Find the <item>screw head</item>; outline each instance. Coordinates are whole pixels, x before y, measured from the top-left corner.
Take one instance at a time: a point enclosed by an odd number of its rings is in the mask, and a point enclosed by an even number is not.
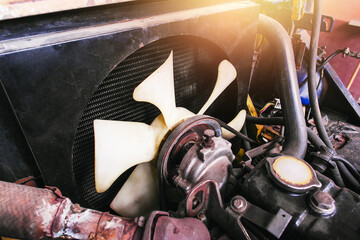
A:
[[[244,205],[243,201],[240,199],[235,199],[233,202],[234,207],[237,209],[239,209],[243,207]]]
[[[244,197],[239,196],[235,196],[231,201],[230,204],[231,202],[230,206],[232,210],[238,213],[240,213],[244,211],[247,207],[247,202]]]

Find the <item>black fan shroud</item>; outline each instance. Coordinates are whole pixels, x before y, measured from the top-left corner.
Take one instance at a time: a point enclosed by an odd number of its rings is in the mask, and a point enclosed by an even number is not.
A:
[[[73,151],[73,168],[77,186],[88,207],[105,211],[109,209],[109,205],[134,168],[130,169],[119,177],[117,181],[104,193],[95,192],[94,171],[94,143],[93,120],[101,119],[143,122],[149,124],[161,113],[156,107],[150,104],[133,100],[132,95],[134,88],[161,65],[167,58],[172,49],[174,53],[174,71],[176,106],[184,107],[195,113],[199,111],[210,95],[216,81],[218,64],[227,57],[217,46],[206,40],[189,36],[180,36],[159,40],[139,49],[117,65],[103,81],[93,95],[84,111],[75,136]],[[236,114],[237,92],[236,80],[218,98],[205,114],[213,116],[227,122],[231,120]]]

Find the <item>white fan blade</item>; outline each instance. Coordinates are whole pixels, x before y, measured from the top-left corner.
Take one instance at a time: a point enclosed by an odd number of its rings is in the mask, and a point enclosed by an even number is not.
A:
[[[139,85],[135,89],[133,93],[133,98],[137,101],[141,101],[148,102],[154,105],[159,108],[161,112],[164,117],[166,125],[170,128],[175,124],[176,120],[176,115],[174,114],[176,110],[176,106],[174,88],[173,63],[173,53],[172,50],[167,60],[154,72],[148,77]]]
[[[201,115],[205,113],[205,112],[220,94],[230,85],[232,81],[236,78],[237,74],[235,67],[228,61],[227,60],[223,60],[219,65],[218,70],[218,75],[216,83],[214,88],[208,100],[207,101],[198,113],[197,115]]]
[[[227,124],[236,130],[239,131],[241,130],[244,124],[246,117],[246,110],[241,110],[233,120],[229,123]],[[223,128],[222,131],[223,137],[228,140],[233,138],[234,136],[235,138],[235,134],[234,134]]]
[[[95,183],[96,191],[100,193],[106,191],[121,174],[131,167],[143,162],[146,162],[154,159],[157,151],[156,144],[156,131],[150,126],[144,123],[104,120],[95,120],[94,123],[95,147]]]
[[[157,161],[154,161],[150,163],[142,163],[138,165],[126,181],[111,204],[111,208],[122,216],[133,217],[147,214],[154,210],[158,209],[158,189],[156,169],[153,164]],[[163,138],[169,129],[165,124],[162,113],[151,123],[151,127],[156,130],[155,148],[158,149]],[[187,109],[179,107],[174,113],[178,122],[179,122],[190,117],[195,115]]]
[[[113,210],[122,216],[127,217],[135,217],[147,215],[152,211],[159,208],[159,198],[158,200],[159,192],[158,187],[156,170],[152,162],[146,162],[138,165],[129,177],[116,196],[113,200],[110,206]]]

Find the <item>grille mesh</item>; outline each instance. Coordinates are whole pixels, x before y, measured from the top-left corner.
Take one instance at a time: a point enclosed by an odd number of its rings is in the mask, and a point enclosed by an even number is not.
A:
[[[142,122],[150,124],[155,117],[161,112],[151,104],[135,102],[132,98],[132,93],[135,87],[161,65],[167,58],[172,49],[174,53],[174,70],[176,103],[178,107],[184,107],[195,113],[200,110],[212,91],[217,77],[217,67],[220,61],[224,59],[224,55],[212,45],[202,40],[189,37],[176,37],[160,40],[138,50],[115,67],[99,86],[90,100],[83,114],[76,133],[73,151],[73,167],[76,181],[81,194],[88,206],[100,210],[107,210],[110,203],[129,175],[132,169],[123,174],[105,193],[96,193],[94,179],[94,144],[92,123],[94,119],[102,119],[132,121]],[[226,90],[206,113],[226,121],[230,120],[235,115],[236,97],[236,83],[234,82],[231,87]]]

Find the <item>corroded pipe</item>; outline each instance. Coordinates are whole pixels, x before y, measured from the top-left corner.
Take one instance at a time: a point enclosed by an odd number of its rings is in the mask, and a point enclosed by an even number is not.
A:
[[[14,184],[0,181],[0,236],[24,239],[41,239],[47,237],[53,238],[76,239],[140,239],[142,230],[142,218],[138,218],[130,219],[118,217],[110,214],[80,207],[78,204],[74,204],[67,198],[63,197],[58,189],[54,188],[43,189]]]

